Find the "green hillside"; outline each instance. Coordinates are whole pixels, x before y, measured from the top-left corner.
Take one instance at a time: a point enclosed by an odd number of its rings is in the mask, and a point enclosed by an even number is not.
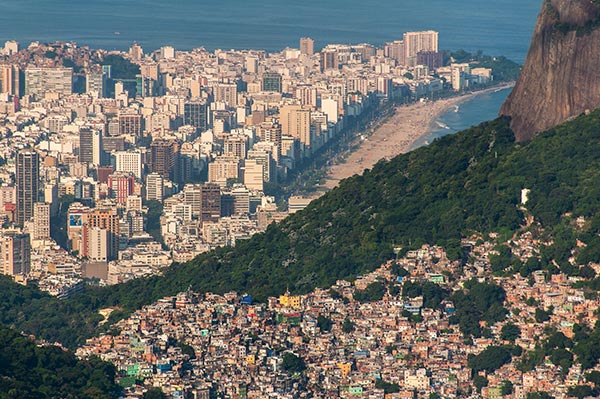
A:
[[[523,215],[518,206],[522,188],[531,189],[528,211],[550,231],[563,231],[557,245],[574,245],[574,237],[589,241],[598,240],[588,231],[573,232],[561,222],[561,215],[569,211],[575,215],[594,216],[600,201],[600,188],[596,183],[600,174],[600,111],[568,122],[539,136],[533,142],[516,144],[507,120],[499,119],[438,140],[428,146],[386,162],[381,162],[365,174],[348,179],[304,210],[233,248],[225,248],[202,255],[190,262],[173,266],[164,276],[138,280],[110,288],[92,289],[70,300],[59,302],[33,290],[16,286],[0,278],[0,321],[47,338],[73,345],[92,334],[98,319],[96,309],[109,306],[121,306],[125,313],[157,299],[191,287],[198,291],[222,292],[232,290],[249,293],[261,300],[289,289],[294,292],[305,293],[317,286],[325,287],[342,278],[351,280],[357,275],[373,269],[393,256],[393,246],[417,247],[424,243],[438,244],[446,247],[450,256],[457,259],[463,256],[458,239],[472,231],[510,233],[523,223]],[[587,251],[586,260],[600,260],[600,242],[597,251]],[[564,257],[564,248],[557,247],[546,256]],[[122,316],[124,312],[115,312],[114,319]]]
[[[78,360],[73,353],[67,352],[58,347],[52,346],[39,347],[31,340],[22,336],[13,330],[0,326],[0,391],[0,399],[16,398],[29,399],[60,398],[107,399],[119,397],[120,387],[114,383],[115,373],[114,366],[95,358],[85,361]]]

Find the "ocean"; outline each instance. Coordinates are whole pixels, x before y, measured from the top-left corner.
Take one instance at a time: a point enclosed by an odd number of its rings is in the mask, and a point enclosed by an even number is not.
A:
[[[317,48],[328,43],[368,43],[380,45],[387,41],[401,39],[403,32],[432,29],[440,32],[440,48],[454,50],[461,48],[471,51],[481,50],[490,55],[503,55],[520,63],[524,61],[537,14],[541,7],[542,0],[500,0],[496,2],[435,0],[368,0],[359,2],[352,0],[305,0],[301,1],[271,0],[223,0],[219,1],[185,0],[166,1],[162,0],[0,0],[0,41],[15,40],[26,46],[31,42],[73,41],[96,48],[125,50],[136,41],[148,52],[168,44],[182,50],[203,47],[210,49],[251,48],[278,51],[286,47],[298,47],[298,38],[305,36],[313,37]],[[477,123],[495,116],[508,91],[503,91],[496,95],[478,98],[477,105],[464,104],[462,112],[442,116],[441,121],[452,129]]]
[[[460,104],[457,108],[453,107],[439,117],[428,134],[420,138],[413,144],[412,148],[416,148],[430,143],[435,139],[445,135],[458,132],[485,121],[495,119],[501,106],[512,89],[508,88],[489,93],[480,94]]]

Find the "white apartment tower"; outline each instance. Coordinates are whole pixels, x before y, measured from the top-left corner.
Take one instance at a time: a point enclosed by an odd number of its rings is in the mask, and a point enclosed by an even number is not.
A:
[[[31,239],[34,240],[45,240],[50,239],[50,204],[43,202],[38,202],[34,204],[34,214],[33,219],[34,223],[33,228]]]
[[[87,73],[86,76],[86,93],[96,98],[104,98],[104,87],[105,75],[101,73]]]
[[[438,44],[438,32],[430,30],[429,31],[411,32],[404,33],[404,42],[406,62],[410,66],[415,66],[416,62],[417,54],[422,51],[427,51],[438,52],[439,49]]]
[[[132,173],[136,178],[141,179],[142,177],[142,156],[140,151],[117,151],[113,153],[115,158],[115,167],[117,172],[121,172]]]
[[[94,227],[92,228],[86,229],[87,247],[87,256],[90,261],[95,262],[107,262],[109,255],[108,251],[109,237],[109,231],[98,227]]]
[[[156,173],[151,173],[146,176],[146,201],[155,200],[162,202],[164,197],[164,182],[163,178],[160,174]]]
[[[263,164],[260,160],[256,159],[245,159],[244,178],[244,184],[249,190],[253,190],[262,191],[264,187],[264,182],[263,178],[264,172]]]

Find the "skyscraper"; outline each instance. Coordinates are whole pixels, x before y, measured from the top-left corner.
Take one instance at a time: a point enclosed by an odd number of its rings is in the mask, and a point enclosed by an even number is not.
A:
[[[34,204],[38,202],[39,180],[39,157],[38,153],[31,149],[24,149],[17,154],[16,175],[17,201],[16,208],[17,212],[16,223],[21,226],[34,216]]]
[[[103,151],[102,144],[102,132],[98,130],[87,128],[80,128],[79,139],[80,144],[79,151],[79,161],[82,163],[100,165],[102,164],[102,155]]]
[[[308,37],[304,37],[300,39],[300,52],[307,55],[312,56],[314,53],[314,40]]]
[[[221,192],[219,184],[207,183],[202,186],[201,195],[201,211],[200,220],[202,223],[207,222],[216,222],[219,220],[221,213]]]
[[[151,163],[150,168],[152,173],[157,173],[165,179],[170,179],[175,163],[175,143],[169,140],[161,139],[156,139],[151,144]]]

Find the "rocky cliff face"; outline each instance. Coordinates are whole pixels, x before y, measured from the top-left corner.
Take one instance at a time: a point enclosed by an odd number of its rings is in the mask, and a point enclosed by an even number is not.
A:
[[[600,107],[600,0],[545,0],[538,19],[528,54],[520,76],[513,91],[501,108],[500,114],[512,117],[511,125],[516,135],[517,141],[527,141],[537,134],[587,110]]]

